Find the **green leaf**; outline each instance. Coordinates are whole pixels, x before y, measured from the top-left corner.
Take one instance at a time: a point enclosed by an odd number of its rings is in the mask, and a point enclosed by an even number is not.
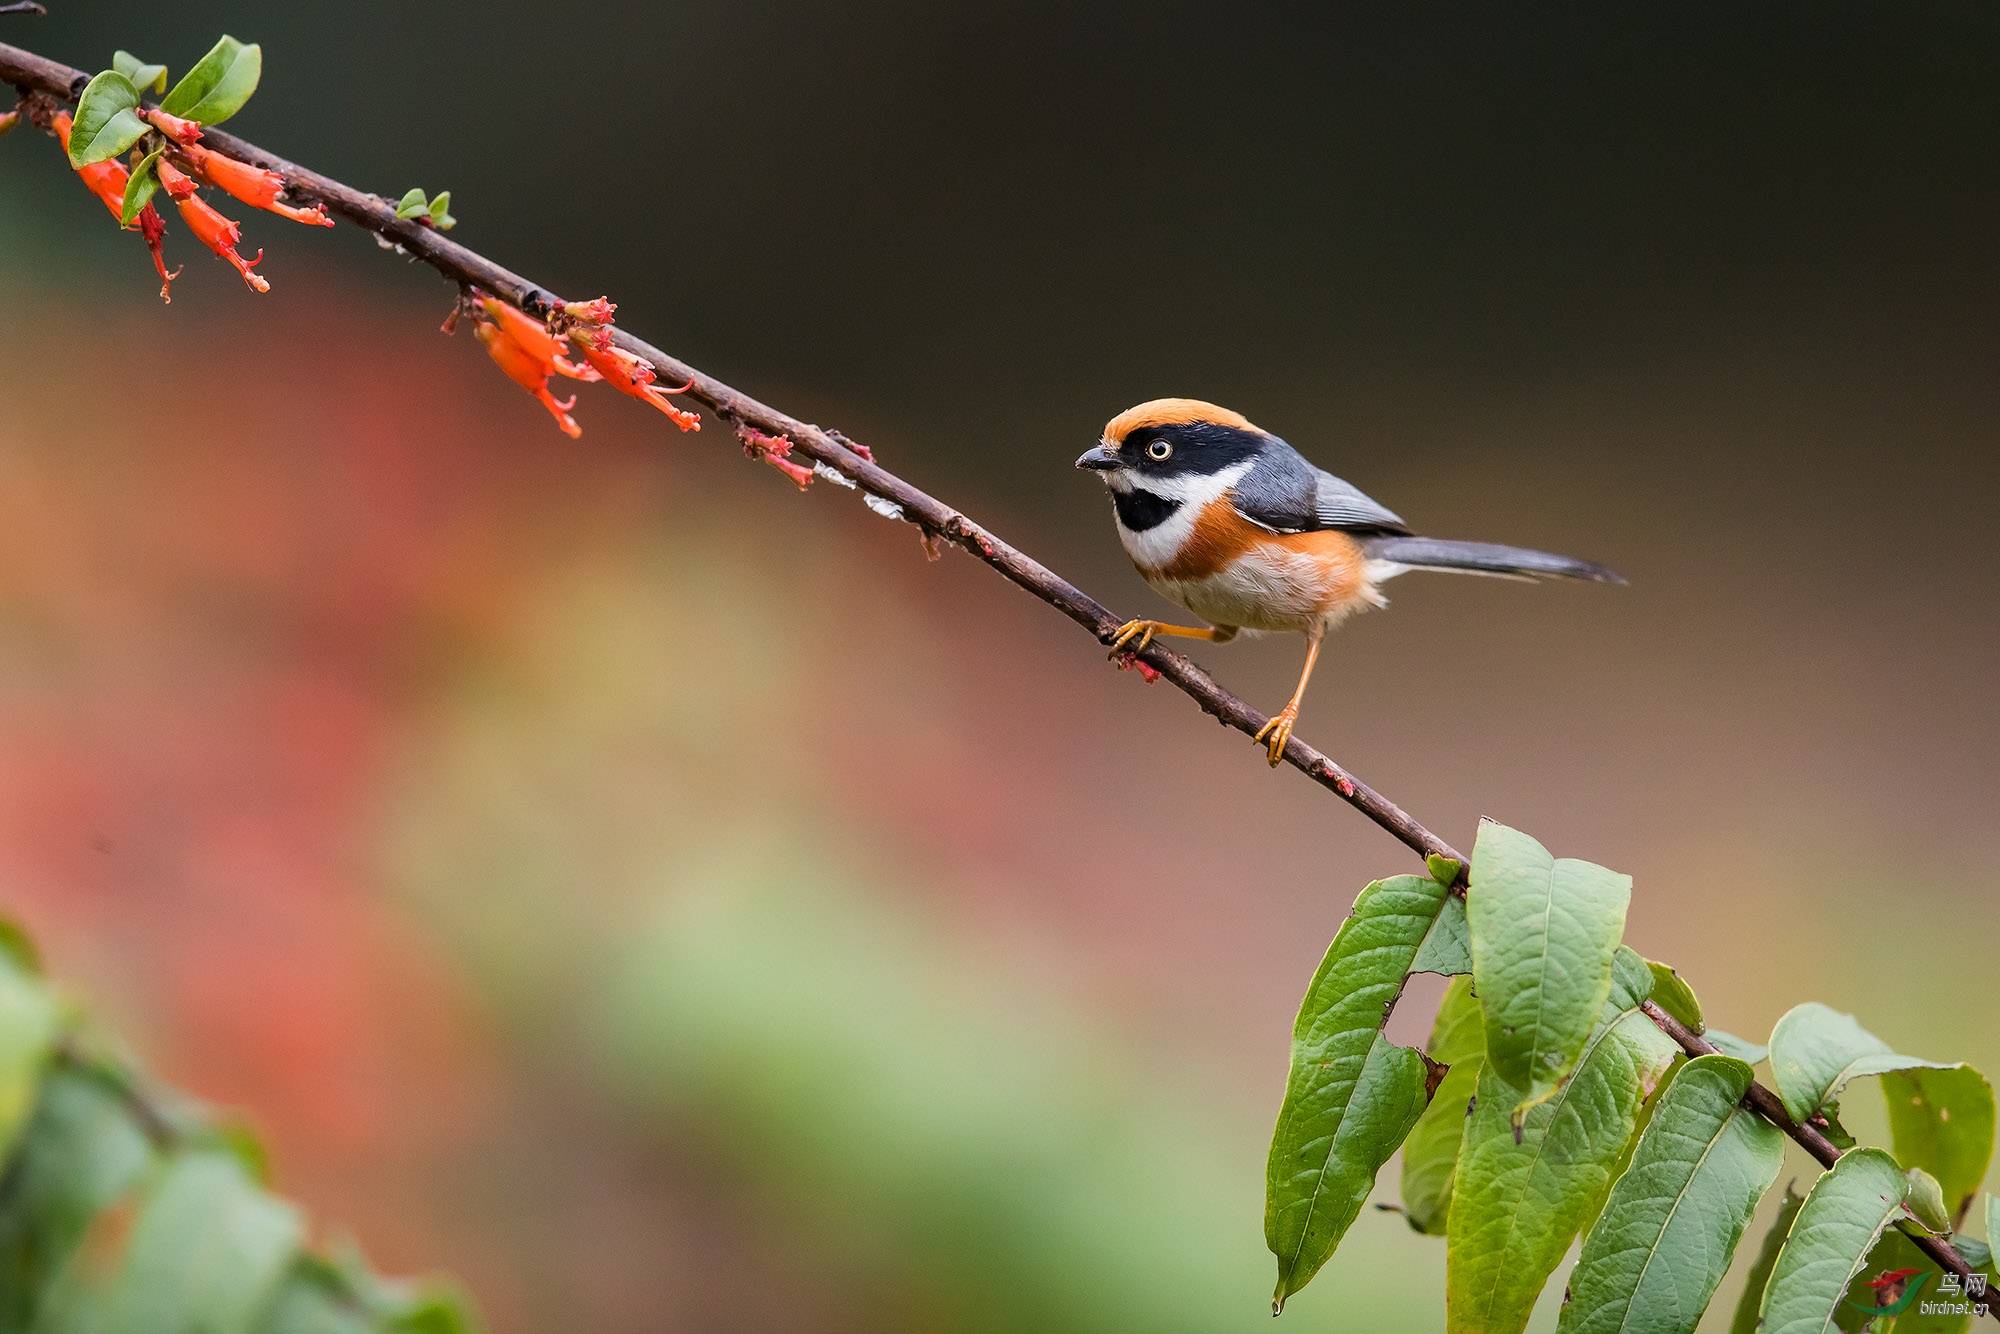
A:
[[[261,74],[261,48],[255,44],[245,45],[227,34],[166,95],[160,105],[165,112],[210,126],[222,123],[239,111],[256,90]]]
[[[379,1327],[374,1314],[347,1285],[341,1273],[326,1261],[307,1255],[300,1255],[282,1281],[268,1311],[258,1325],[258,1334],[372,1334]]]
[[[1394,1152],[1427,1104],[1427,1071],[1421,1054],[1388,1041],[1380,1031],[1448,891],[1428,877],[1404,875],[1372,883],[1363,890],[1313,978],[1296,1020],[1290,1076],[1272,1140],[1267,1168],[1266,1239],[1278,1262],[1277,1304],[1304,1285],[1326,1260],[1358,1212],[1380,1167]]]
[[[149,126],[134,113],[139,101],[138,90],[122,75],[108,69],[93,78],[81,96],[73,121],[68,156],[71,167],[78,168],[109,160],[123,153],[148,131]]]
[[[1447,893],[1431,929],[1410,966],[1411,973],[1429,973],[1450,976],[1471,974],[1472,968],[1465,899]]]
[[[1942,1190],[1936,1178],[1921,1168],[1913,1167],[1906,1169],[1909,1182],[1906,1204],[1917,1223],[1930,1233],[1937,1236],[1947,1235],[1951,1229],[1951,1219]]]
[[[403,219],[408,219],[427,215],[430,207],[424,191],[420,188],[413,187],[402,196],[396,208],[396,217]]]
[[[0,1162],[4,1162],[27,1123],[58,1031],[59,1014],[56,1002],[43,982],[9,958],[0,963]]]
[[[1625,1173],[1613,1187],[1599,1223],[1586,1238],[1558,1330],[1592,1334],[1686,1334],[1694,1330],[1725,1273],[1757,1203],[1775,1179],[1784,1159],[1784,1134],[1739,1103],[1754,1078],[1750,1066],[1727,1056],[1706,1056],[1690,1062],[1666,1089]]]
[[[1485,1015],[1487,1063],[1498,1084],[1522,1091],[1514,1112],[1516,1125],[1529,1108],[1553,1096],[1576,1063],[1610,992],[1613,953],[1622,934],[1631,879],[1586,862],[1554,858],[1531,837],[1490,821],[1481,826],[1475,847],[1468,904],[1473,972]]]
[[[1745,1285],[1732,1318],[1729,1334],[1758,1334],[1759,1314],[1764,1293],[1782,1247],[1806,1197],[1794,1192],[1788,1183],[1778,1214],[1762,1241],[1759,1254],[1746,1278]]]
[[[1980,1072],[1966,1064],[1938,1068],[1924,1067],[1883,1073],[1880,1081],[1887,1105],[1895,1157],[1907,1167],[1921,1167],[1937,1178],[1953,1219],[1962,1222],[1986,1175],[1992,1153],[1996,1123],[1995,1099],[1992,1087]]]
[[[1768,1047],[1749,1042],[1723,1030],[1707,1029],[1702,1035],[1725,1054],[1752,1065],[1766,1059],[1769,1053]]]
[[[1818,1179],[1803,1205],[1773,1269],[1760,1310],[1761,1334],[1822,1334],[1832,1326],[1852,1279],[1861,1271],[1873,1247],[1892,1220],[1904,1216],[1909,1180],[1887,1151],[1863,1147],[1845,1154]]]
[[[1475,1106],[1464,1133],[1448,1221],[1447,1328],[1454,1334],[1516,1334],[1525,1326],[1541,1287],[1560,1262],[1589,1207],[1602,1191],[1613,1163],[1630,1137],[1640,1105],[1680,1051],[1638,1008],[1651,986],[1651,974],[1636,952],[1620,948],[1609,995],[1569,1079],[1550,1099],[1531,1108],[1517,1130],[1511,1114],[1522,1093],[1495,1074],[1490,1057],[1479,1074]]]
[[[144,90],[149,89],[156,94],[165,92],[167,69],[165,65],[144,63],[130,53],[121,49],[115,52],[113,66],[114,70],[125,77],[137,89]]]
[[[45,1077],[37,1106],[5,1177],[0,1179],[0,1331],[12,1334],[33,1328],[44,1296],[98,1215],[136,1186],[153,1161],[153,1152],[119,1095],[96,1076],[60,1065]]]
[[[161,148],[150,152],[129,175],[120,215],[121,225],[131,227],[160,184],[155,167],[165,149]]]
[[[1431,854],[1426,857],[1426,866],[1433,879],[1444,885],[1450,886],[1456,883],[1459,874],[1463,868],[1463,864],[1455,859],[1436,854]]]
[[[1402,1146],[1401,1194],[1406,1218],[1414,1230],[1432,1235],[1445,1234],[1458,1155],[1484,1054],[1483,1016],[1477,999],[1472,995],[1470,976],[1454,977],[1443,995],[1426,1050],[1431,1059],[1450,1068]]]
[[[1654,976],[1653,1000],[1665,1011],[1697,1034],[1703,1033],[1703,1016],[1699,1002],[1689,986],[1671,966],[1648,959],[1648,965]]]
[[[429,202],[428,215],[434,227],[439,230],[448,230],[455,226],[456,220],[448,213],[448,206],[451,194],[450,190],[444,190]]]
[[[1795,1007],[1780,1018],[1771,1035],[1770,1062],[1776,1089],[1788,1113],[1802,1124],[1816,1114],[1823,1114],[1829,1122],[1829,1135],[1838,1143],[1853,1141],[1839,1128],[1837,1100],[1843,1088],[1853,1078],[1915,1067],[1941,1068],[1935,1063],[1897,1054],[1858,1024],[1854,1017],[1813,1001]]]
[[[96,1281],[64,1286],[49,1334],[104,1330],[109,1334],[150,1334],[159,1331],[211,1334],[248,1334],[295,1258],[304,1228],[297,1209],[260,1191],[233,1154],[195,1150],[175,1157],[141,1206],[114,1272]]]
[[[1661,1099],[1687,1063],[1677,1057],[1662,1076],[1651,1094],[1643,1100],[1635,1117],[1633,1131],[1611,1168],[1606,1180],[1581,1217],[1578,1226],[1578,1235],[1587,1238],[1606,1206],[1611,1190],[1629,1168],[1635,1151]]]

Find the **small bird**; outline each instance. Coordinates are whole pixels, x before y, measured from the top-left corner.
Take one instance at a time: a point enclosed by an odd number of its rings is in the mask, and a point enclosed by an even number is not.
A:
[[[1296,632],[1305,635],[1308,653],[1297,687],[1288,704],[1257,733],[1274,767],[1281,761],[1325,635],[1355,610],[1386,605],[1380,585],[1415,568],[1532,580],[1562,577],[1623,584],[1624,579],[1600,564],[1523,548],[1418,536],[1396,515],[1344,480],[1317,468],[1286,442],[1233,411],[1195,399],[1167,398],[1139,404],[1110,420],[1098,445],[1077,458],[1076,467],[1101,473],[1110,492],[1120,539],[1142,577],[1160,594],[1213,624],[1196,628],[1143,619],[1125,622],[1114,638],[1112,653],[1144,648],[1156,634],[1227,643],[1241,632]]]

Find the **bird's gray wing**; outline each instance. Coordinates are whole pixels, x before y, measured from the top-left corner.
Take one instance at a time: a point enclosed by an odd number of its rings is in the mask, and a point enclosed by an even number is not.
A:
[[[1411,531],[1399,516],[1373,500],[1350,483],[1330,473],[1315,468],[1317,482],[1314,507],[1319,527],[1397,534],[1407,534]]]

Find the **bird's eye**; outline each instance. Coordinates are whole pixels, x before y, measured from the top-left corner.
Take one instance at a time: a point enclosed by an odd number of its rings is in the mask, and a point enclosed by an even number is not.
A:
[[[1164,461],[1172,454],[1172,445],[1163,440],[1156,440],[1148,445],[1147,450],[1148,456],[1155,461]]]

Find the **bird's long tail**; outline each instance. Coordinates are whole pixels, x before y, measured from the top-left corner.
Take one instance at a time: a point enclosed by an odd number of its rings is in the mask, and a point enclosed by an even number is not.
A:
[[[1412,568],[1529,579],[1556,577],[1624,584],[1626,580],[1603,565],[1560,555],[1504,545],[1413,536],[1381,536],[1365,539],[1364,551],[1371,562],[1384,562],[1387,566],[1374,574],[1378,580]]]

